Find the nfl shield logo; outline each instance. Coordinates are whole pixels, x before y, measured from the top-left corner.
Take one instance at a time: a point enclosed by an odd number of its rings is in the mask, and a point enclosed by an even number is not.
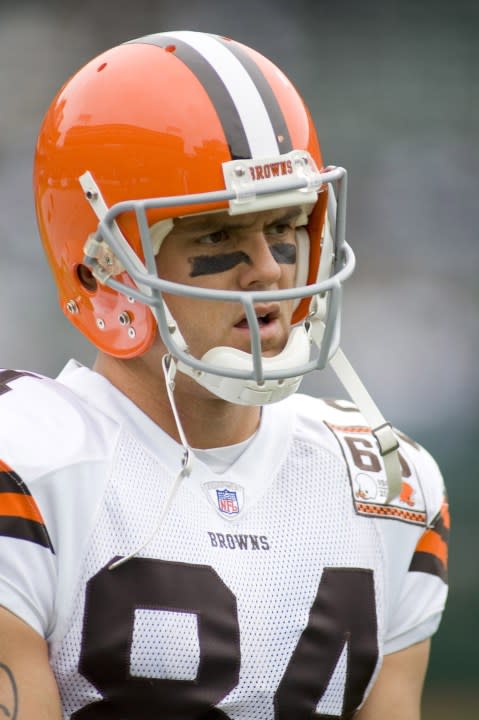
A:
[[[224,513],[229,515],[233,515],[239,513],[239,507],[237,495],[235,491],[232,491],[225,488],[224,490],[216,489],[217,498],[219,510]]]

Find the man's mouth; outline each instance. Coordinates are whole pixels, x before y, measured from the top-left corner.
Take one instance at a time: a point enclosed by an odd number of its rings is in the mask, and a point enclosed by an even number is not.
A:
[[[265,327],[277,320],[280,314],[279,305],[274,305],[267,308],[256,307],[255,310],[259,328]],[[235,325],[236,328],[243,329],[249,329],[249,324],[245,315]]]

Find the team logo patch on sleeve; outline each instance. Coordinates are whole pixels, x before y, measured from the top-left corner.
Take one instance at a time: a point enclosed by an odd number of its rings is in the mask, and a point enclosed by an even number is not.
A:
[[[408,523],[425,526],[427,522],[424,496],[414,466],[407,461],[403,453],[399,451],[402,474],[402,486],[398,496],[387,503],[388,487],[385,467],[376,441],[369,427],[357,425],[343,425],[326,423],[338,441],[345,459],[351,484],[354,506],[358,514],[367,516],[396,519]],[[402,442],[406,441],[403,435],[400,435]]]
[[[54,552],[50,538],[37,504],[23,481],[10,467],[0,460],[0,536],[20,539],[36,543]]]

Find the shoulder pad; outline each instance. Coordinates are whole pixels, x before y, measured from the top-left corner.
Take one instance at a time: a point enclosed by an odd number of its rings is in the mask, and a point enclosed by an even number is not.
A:
[[[93,462],[104,458],[112,437],[116,434],[117,424],[84,401],[74,392],[57,381],[28,372],[5,370],[0,370],[0,457],[22,477],[26,482],[72,463]]]

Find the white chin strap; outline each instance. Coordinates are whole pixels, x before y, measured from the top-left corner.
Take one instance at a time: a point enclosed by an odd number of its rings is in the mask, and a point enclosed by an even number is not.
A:
[[[178,360],[177,365],[178,369],[217,396],[232,403],[243,405],[263,405],[273,403],[283,399],[296,392],[304,376],[290,377],[282,379],[265,380],[261,385],[254,380],[246,380],[242,378],[228,377],[197,370]],[[265,372],[274,372],[294,367],[307,362],[310,356],[311,340],[303,325],[292,329],[286,347],[278,354],[273,357],[262,358],[262,366]],[[252,355],[237,349],[226,346],[219,346],[211,349],[201,358],[202,362],[210,364],[214,367],[225,367],[231,370],[233,375],[237,371],[251,371],[252,363]]]

